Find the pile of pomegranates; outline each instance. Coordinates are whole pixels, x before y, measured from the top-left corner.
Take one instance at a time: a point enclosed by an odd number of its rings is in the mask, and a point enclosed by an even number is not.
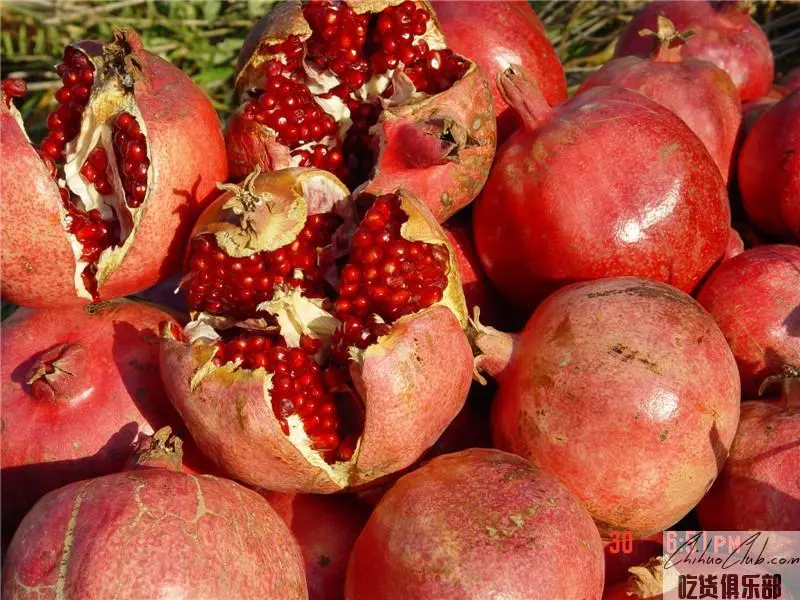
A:
[[[2,481],[2,594],[15,598],[258,598],[266,600],[590,600],[669,597],[679,577],[666,558],[668,529],[800,530],[800,70],[777,75],[766,34],[736,1],[652,2],[640,8],[597,70],[577,77],[549,41],[553,12],[541,19],[523,0],[285,0],[254,22],[238,53],[224,124],[201,88],[171,63],[148,51],[135,30],[115,30],[108,41],[78,41],[65,47],[43,135],[32,140],[17,107],[29,93],[27,82],[13,76],[0,82],[2,300],[0,430]]]

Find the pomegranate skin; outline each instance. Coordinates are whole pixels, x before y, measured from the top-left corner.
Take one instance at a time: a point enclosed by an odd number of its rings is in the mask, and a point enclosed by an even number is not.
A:
[[[639,92],[669,109],[682,119],[701,140],[719,168],[724,181],[728,182],[733,152],[741,120],[741,105],[736,87],[725,71],[704,60],[679,57],[680,49],[658,50],[652,58],[645,59],[634,56],[626,56],[611,60],[585,80],[578,93],[601,86],[619,86]]]
[[[202,90],[177,68],[162,59],[143,50],[137,38],[132,38],[136,57],[143,65],[143,77],[135,83],[134,93],[147,136],[152,178],[148,185],[147,209],[135,233],[136,239],[119,266],[98,289],[101,300],[107,300],[139,292],[174,274],[180,267],[185,243],[195,219],[216,193],[216,183],[227,180],[227,162],[223,137],[216,112]],[[23,151],[19,133],[13,132],[11,141],[3,140],[3,156],[14,156],[12,171],[7,170],[0,185],[2,236],[2,296],[15,304],[39,308],[84,304],[88,301],[77,295],[74,283],[75,259],[58,212],[59,191],[42,164],[32,165],[38,158],[33,150]],[[194,135],[203,136],[202,152],[192,146]],[[6,153],[8,143],[13,144],[10,152]]]
[[[758,228],[767,233],[789,241],[800,241],[800,141],[800,91],[795,91],[777,103],[760,117],[744,141],[738,160],[738,180],[744,208],[751,222]]]
[[[728,260],[744,252],[744,243],[739,233],[735,229],[731,228],[730,230],[728,242],[725,252],[722,261]]]
[[[151,305],[123,299],[87,308],[78,307],[49,311],[18,310],[3,323],[1,401],[4,432],[0,440],[2,447],[2,497],[4,530],[10,533],[22,517],[43,494],[68,483],[121,470],[138,436],[170,424],[178,432],[184,428],[165,395],[158,372],[158,326],[163,321],[176,322],[169,314]],[[39,376],[32,384],[26,383],[37,367],[48,363],[59,369],[49,376]]]
[[[711,317],[689,296],[666,284],[638,278],[615,278],[576,284],[556,292],[539,306],[520,335],[512,361],[499,376],[499,391],[493,404],[492,425],[495,446],[519,454],[557,476],[584,503],[603,532],[631,531],[634,537],[644,537],[667,528],[684,516],[703,496],[723,464],[738,423],[740,387],[736,365],[726,341]]]
[[[512,64],[521,65],[536,82],[550,105],[555,105],[567,100],[566,79],[560,61],[537,16],[528,3],[523,1],[484,1],[466,2],[436,1],[433,5],[450,47],[456,52],[468,57],[477,63],[489,79],[498,130],[498,144],[502,144],[520,125],[518,117],[502,97],[496,83],[496,77]]]
[[[351,363],[350,373],[366,411],[360,446],[345,480],[333,480],[326,471],[310,463],[283,433],[270,405],[263,400],[264,374],[232,371],[224,367],[211,372],[193,391],[190,384],[196,372],[208,359],[208,347],[196,347],[177,340],[163,339],[161,347],[161,370],[168,395],[201,449],[226,472],[249,485],[282,492],[328,493],[347,487],[361,485],[409,466],[434,442],[461,408],[468,393],[472,372],[472,351],[459,323],[449,308],[437,305],[396,321],[389,334],[367,349],[360,364]]]
[[[500,150],[486,186],[474,206],[473,226],[477,251],[488,276],[515,307],[530,310],[551,292],[572,282],[616,276],[634,275],[662,281],[690,292],[725,251],[730,223],[730,210],[723,179],[703,144],[680,119],[664,107],[635,92],[619,88],[603,87],[586,91],[545,116],[538,128],[517,131]]]
[[[784,364],[800,364],[800,247],[787,245],[764,245],[749,250],[719,266],[699,291],[697,299],[715,320],[728,341],[738,365],[744,398],[757,398],[759,387],[765,378],[779,373]]]
[[[781,86],[785,88],[789,91],[795,91],[800,89],[800,67],[798,67],[789,72],[781,81]]]
[[[663,15],[670,19],[679,31],[691,31],[695,34],[687,42],[682,52],[684,57],[710,61],[726,72],[738,89],[740,98],[743,102],[765,96],[769,92],[774,76],[773,56],[767,37],[755,21],[745,12],[738,9],[733,2],[719,2],[716,8],[706,1],[656,1],[643,6],[620,36],[615,49],[615,56],[650,56],[656,44],[655,38],[641,37],[638,32],[645,28],[656,30],[657,15]]]
[[[234,482],[205,475],[197,476],[155,468],[104,476],[68,485],[45,496],[24,519],[6,556],[3,574],[3,598],[28,598],[32,587],[37,590],[39,599],[78,598],[86,599],[183,597],[188,598],[262,598],[268,600],[302,600],[308,598],[299,548],[280,518],[262,497]]]
[[[727,462],[718,480],[696,508],[702,528],[722,530],[797,530],[800,522],[800,479],[797,474],[800,461],[800,409],[796,398],[787,406],[780,400],[743,402],[740,425]]]
[[[352,549],[370,513],[369,507],[351,497],[341,495],[321,496],[306,494],[284,494],[265,491],[264,496],[290,529],[302,551],[310,600],[343,600],[347,564]]]
[[[398,481],[373,512],[352,553],[348,569],[345,596],[347,600],[379,600],[417,598],[457,599],[461,600],[494,597],[531,600],[561,598],[600,598],[603,584],[602,542],[587,512],[555,477],[518,457],[492,449],[473,449],[436,458]]]

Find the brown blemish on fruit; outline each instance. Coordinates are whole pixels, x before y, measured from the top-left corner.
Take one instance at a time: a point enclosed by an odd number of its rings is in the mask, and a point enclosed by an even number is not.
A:
[[[609,354],[616,357],[619,356],[623,363],[627,363],[635,361],[644,365],[652,372],[661,375],[661,368],[653,361],[644,356],[638,351],[630,348],[623,344],[618,343],[610,347]]]
[[[238,422],[240,426],[243,430],[246,429],[246,421],[249,419],[245,412],[245,408],[247,403],[247,399],[241,396],[237,396],[235,402],[235,408]]]
[[[571,326],[569,316],[564,316],[564,317],[551,335],[550,340],[554,342],[562,341],[566,344],[574,343],[575,339]]]

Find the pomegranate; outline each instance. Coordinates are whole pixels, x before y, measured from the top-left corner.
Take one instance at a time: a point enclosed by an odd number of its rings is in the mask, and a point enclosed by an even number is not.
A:
[[[583,502],[604,534],[629,530],[634,537],[643,537],[668,528],[692,509],[713,482],[725,460],[737,426],[740,400],[739,378],[731,351],[713,320],[694,299],[673,287],[646,279],[627,277],[573,284],[551,295],[538,307],[519,336],[510,336],[479,325],[474,342],[487,355],[476,358],[477,366],[498,377],[499,389],[493,405],[492,427],[495,446],[518,454],[556,475]]]
[[[232,186],[202,214],[192,235],[184,287],[194,318],[183,333],[167,328],[162,346],[161,369],[167,392],[201,449],[232,476],[256,487],[285,492],[328,492],[365,483],[409,466],[433,443],[464,404],[471,381],[472,351],[465,333],[466,311],[453,253],[440,227],[425,206],[404,191],[377,196],[362,192],[354,203],[344,185],[326,170],[297,168],[251,175],[242,187]]]
[[[500,150],[490,177],[474,208],[473,226],[477,251],[487,273],[505,297],[517,307],[529,310],[554,290],[571,282],[631,274],[663,281],[689,292],[725,251],[731,216],[725,187],[718,169],[700,140],[671,111],[636,92],[610,86],[590,89],[552,111],[533,84],[512,68],[500,78],[504,95],[525,120],[525,128],[515,133]]]
[[[610,61],[586,79],[578,93],[601,86],[619,86],[639,92],[669,109],[682,119],[701,140],[719,168],[723,178],[727,182],[741,118],[741,105],[736,87],[725,72],[711,63],[701,59],[681,57],[682,46],[690,36],[679,33],[668,18],[659,15],[657,32],[645,29],[640,31],[640,35],[649,35],[657,37],[659,43],[651,57],[624,56]]]
[[[123,467],[138,436],[168,424],[180,430],[180,420],[165,395],[158,372],[158,326],[164,321],[175,323],[171,316],[154,306],[126,299],[91,306],[38,311],[20,309],[3,322],[0,402],[4,432],[0,439],[1,445],[3,528],[9,534],[38,498],[56,488],[75,481],[118,471]]]
[[[48,134],[36,150],[6,103],[0,102],[3,128],[2,153],[8,164],[0,188],[2,203],[2,296],[12,303],[41,308],[107,300],[140,291],[171,275],[180,267],[181,251],[192,224],[218,183],[227,177],[224,143],[216,113],[203,92],[177,68],[144,50],[137,34],[129,30],[116,32],[111,42],[84,41],[68,46],[57,71],[64,85],[55,93],[58,106],[47,118]]]
[[[735,228],[731,228],[729,232],[728,244],[723,257],[723,261],[730,259],[744,252],[744,243],[741,236]]]
[[[633,599],[652,600],[659,600],[663,598],[662,592],[672,591],[674,595],[678,587],[678,574],[675,568],[664,568],[665,559],[661,557],[656,557],[639,566],[634,566],[629,569],[630,576],[628,580],[617,584],[607,589],[603,595],[601,600],[629,600]]]
[[[739,2],[730,0],[717,2],[672,0],[650,2],[640,10],[622,33],[616,45],[615,56],[649,56],[657,44],[653,38],[640,36],[639,31],[645,28],[655,29],[659,15],[669,18],[680,31],[690,31],[694,33],[682,51],[683,57],[706,60],[726,71],[738,89],[742,102],[768,95],[774,76],[774,68],[772,52],[766,35]]]
[[[744,398],[756,398],[760,386],[765,378],[779,373],[784,364],[800,364],[800,247],[787,245],[764,245],[749,250],[719,266],[699,291],[697,299],[710,313],[727,339],[738,364]]]
[[[743,141],[755,125],[758,120],[764,113],[777,103],[779,99],[771,96],[767,96],[745,103],[742,107],[742,119],[740,133],[740,141]]]
[[[454,251],[460,278],[466,301],[469,314],[474,312],[475,307],[479,308],[480,314],[487,322],[500,327],[508,326],[517,321],[509,307],[490,281],[484,272],[475,248],[472,233],[472,219],[470,211],[463,211],[443,224],[444,231]]]
[[[168,427],[145,440],[130,471],[69,484],[44,496],[24,519],[6,555],[3,573],[3,597],[9,600],[30,597],[35,590],[37,597],[97,599],[118,598],[260,598],[266,600],[302,600],[308,598],[299,548],[281,519],[261,496],[234,482],[208,475],[180,473],[180,439],[170,435]]]
[[[796,530],[800,521],[800,478],[798,474],[800,455],[800,370],[795,367],[787,366],[780,375],[770,376],[761,391],[765,391],[773,383],[782,382],[782,397],[777,400],[743,402],[738,432],[732,445],[729,458],[719,478],[696,509],[703,528],[722,530]]]
[[[800,91],[795,91],[778,102],[761,116],[744,141],[738,159],[738,182],[744,208],[754,225],[767,233],[789,241],[800,241],[800,136]]]
[[[321,496],[305,494],[284,494],[266,491],[264,495],[292,532],[302,551],[310,600],[343,600],[346,569],[351,550],[369,515],[369,508],[353,498],[345,496]]]
[[[378,0],[369,2],[316,0],[304,3],[294,0],[280,3],[253,27],[240,54],[235,89],[243,104],[227,123],[226,136],[231,177],[240,180],[256,167],[267,170],[296,166],[311,166],[332,171],[352,189],[363,184],[365,190],[378,195],[403,187],[425,201],[440,223],[474,199],[484,184],[495,152],[496,130],[488,82],[475,64],[448,49],[431,6],[425,1]]]
[[[498,144],[502,143],[521,125],[518,116],[508,105],[499,91],[496,82],[498,75],[513,64],[520,65],[536,82],[549,105],[555,105],[567,100],[567,89],[564,71],[557,55],[545,32],[544,28],[530,5],[524,1],[485,1],[455,2],[447,0],[438,0],[432,3],[450,46],[453,50],[474,60],[489,78],[498,130]]]
[[[587,512],[556,478],[519,457],[493,449],[472,449],[435,458],[426,465],[400,479],[377,506],[354,547],[348,568],[345,595],[346,600],[380,600],[384,598],[435,598],[439,600],[493,598],[536,600],[562,598],[600,598],[603,586],[603,560],[601,539]]]
[[[618,532],[614,540],[604,541],[605,575],[605,582],[606,590],[619,583],[624,584],[629,576],[629,568],[637,566],[663,554],[663,536],[661,532],[643,538],[633,539],[628,542],[624,540],[625,532]]]

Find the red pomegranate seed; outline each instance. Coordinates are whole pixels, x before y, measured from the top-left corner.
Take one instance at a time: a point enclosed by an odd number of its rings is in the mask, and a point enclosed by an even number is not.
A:
[[[133,208],[139,207],[145,199],[147,190],[147,175],[150,164],[147,154],[146,139],[133,115],[124,111],[116,117],[113,127],[113,144],[127,205]]]

